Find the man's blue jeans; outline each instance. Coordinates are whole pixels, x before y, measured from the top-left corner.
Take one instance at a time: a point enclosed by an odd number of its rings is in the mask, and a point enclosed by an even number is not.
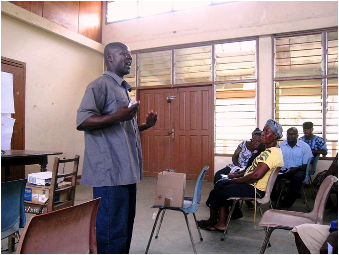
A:
[[[97,247],[100,254],[128,254],[132,237],[136,206],[136,184],[130,184],[132,185],[101,187],[93,187],[93,197],[96,198],[101,197],[96,222]]]

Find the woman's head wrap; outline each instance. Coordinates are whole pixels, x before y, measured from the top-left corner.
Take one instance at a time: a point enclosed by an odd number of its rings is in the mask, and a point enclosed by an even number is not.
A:
[[[282,126],[276,121],[272,119],[269,119],[266,123],[265,125],[268,125],[273,132],[278,136],[278,139],[281,139],[283,136],[282,132],[283,134]]]

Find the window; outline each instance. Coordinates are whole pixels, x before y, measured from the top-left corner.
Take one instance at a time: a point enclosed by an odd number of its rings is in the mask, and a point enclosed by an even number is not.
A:
[[[207,6],[211,5],[211,1],[173,1],[173,10],[177,11],[180,10],[192,9],[195,8]]]
[[[337,153],[338,135],[338,46],[338,35],[337,31],[332,31],[327,31],[317,32],[300,35],[284,36],[278,36],[274,38],[274,43],[275,47],[274,52],[275,70],[274,74],[275,94],[275,117],[280,124],[282,124],[285,134],[288,128],[292,126],[298,128],[299,136],[303,136],[302,124],[306,121],[311,121],[314,125],[314,134],[322,137],[326,140],[328,151],[328,156],[333,156]]]
[[[338,80],[337,78],[335,79],[328,79],[327,90],[326,115],[326,128],[325,126],[326,134],[326,142],[327,148],[329,152],[329,156],[335,156],[338,151],[338,147],[337,149],[338,143]]]
[[[113,2],[108,2],[107,5],[107,13],[106,18],[107,18],[106,22],[116,22],[116,21],[132,19],[137,18],[137,2],[135,1],[115,1]]]
[[[169,1],[140,1],[138,2],[139,12],[139,16],[141,17],[145,17],[158,14],[169,12],[172,10],[172,3]]]
[[[107,2],[106,23],[114,22],[139,18],[165,13],[190,9],[219,4],[230,2],[235,2],[233,1],[221,1],[223,0],[215,1],[124,1],[122,0],[118,1],[111,1]]]
[[[144,53],[139,54],[139,71],[138,75],[139,79],[139,86],[152,86],[167,85],[171,85],[171,77],[172,73],[171,66],[172,68],[171,50],[161,51],[156,52]]]
[[[256,39],[251,41],[233,42],[215,45],[215,60],[216,72],[215,76],[218,83],[215,85],[216,89],[215,114],[215,153],[226,154],[233,154],[240,142],[251,138],[251,134],[256,127],[257,120],[256,99],[257,74],[256,71]]]
[[[195,83],[204,82],[212,82],[212,46],[210,45],[208,46],[197,47],[178,49],[174,50],[174,63],[175,75],[174,73],[175,84]]]

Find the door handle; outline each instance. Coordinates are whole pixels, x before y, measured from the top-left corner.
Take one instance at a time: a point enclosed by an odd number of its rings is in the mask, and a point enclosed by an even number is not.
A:
[[[174,138],[174,136],[175,132],[173,127],[170,131],[169,130],[167,135],[172,137],[173,140]]]

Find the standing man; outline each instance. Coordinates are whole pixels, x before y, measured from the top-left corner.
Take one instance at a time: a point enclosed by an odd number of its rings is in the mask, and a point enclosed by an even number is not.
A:
[[[304,136],[300,137],[299,140],[301,140],[308,144],[310,147],[314,156],[315,156],[318,154],[327,155],[327,150],[326,143],[323,138],[320,137],[313,134],[313,123],[311,122],[304,122],[303,125],[303,130]]]
[[[283,141],[279,145],[282,151],[284,164],[280,171],[272,191],[271,197],[272,201],[277,201],[279,193],[276,187],[279,182],[283,179],[290,180],[290,184],[289,189],[283,201],[281,201],[280,206],[282,208],[288,208],[292,206],[297,198],[298,193],[301,189],[303,180],[305,179],[306,173],[306,169],[308,161],[312,156],[312,152],[310,148],[307,144],[300,140],[298,140],[298,130],[294,127],[292,127],[287,130],[287,140]]]
[[[129,253],[135,215],[136,203],[136,185],[142,178],[142,157],[140,136],[139,132],[154,126],[157,120],[157,114],[152,112],[147,115],[145,124],[138,126],[136,114],[139,107],[139,101],[129,107],[131,100],[127,91],[131,89],[130,85],[123,80],[124,75],[130,74],[132,59],[130,50],[125,44],[116,42],[107,45],[104,50],[104,57],[107,68],[104,74],[89,84],[87,88],[77,113],[77,129],[85,132],[85,148],[83,168],[81,183],[88,186],[93,187],[93,198],[101,197],[96,222],[97,243],[98,253],[123,254]]]

